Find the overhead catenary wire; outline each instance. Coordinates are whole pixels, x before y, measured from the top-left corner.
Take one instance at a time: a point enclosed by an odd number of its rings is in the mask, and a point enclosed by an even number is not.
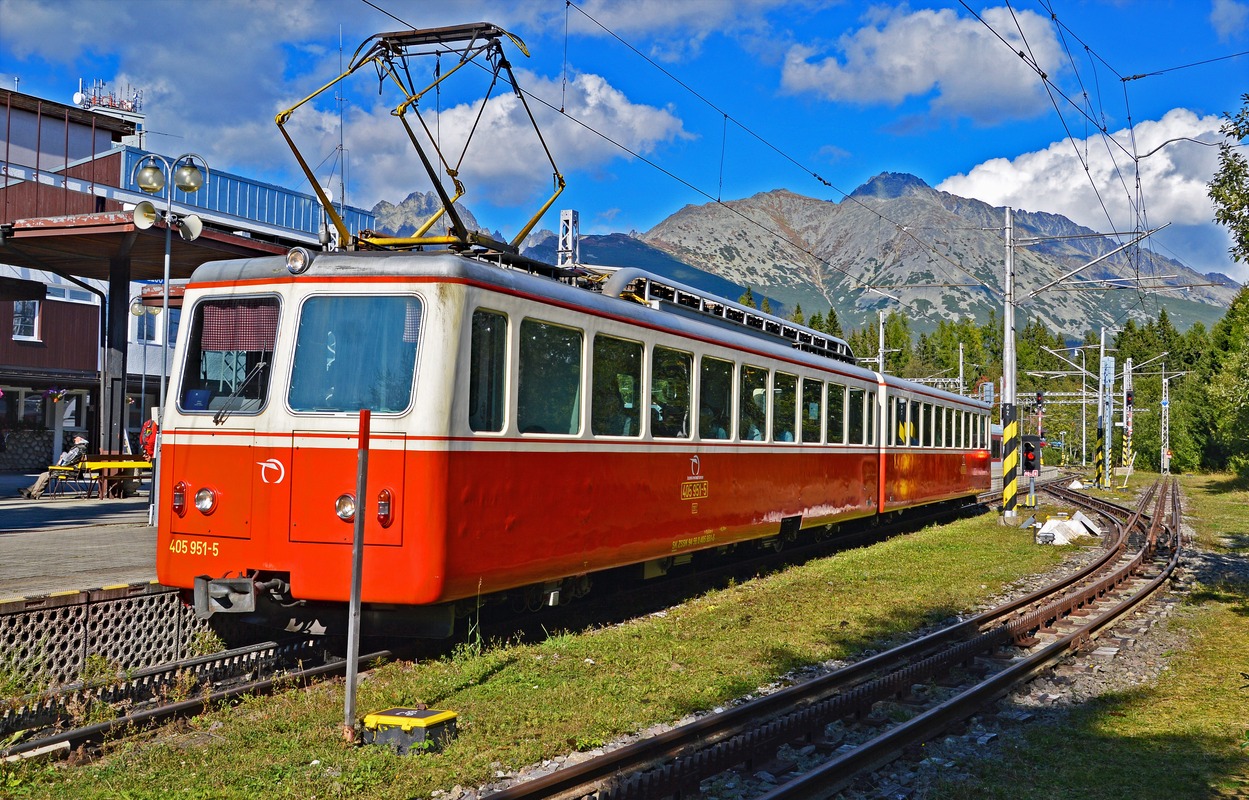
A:
[[[668,177],[683,186],[777,239],[796,251],[841,274],[851,282],[853,288],[875,293],[894,301],[918,315],[927,316],[930,312],[880,290],[873,284],[858,277],[846,269],[835,264],[777,230],[772,229],[728,203],[718,199],[710,193],[653,160],[634,150],[547,100],[526,89],[513,85],[513,90],[544,106]],[[976,280],[980,279],[935,249],[932,245],[922,241],[902,225],[832,185],[811,171],[817,179],[923,246],[927,250]],[[371,0],[360,0],[404,26],[414,27],[411,23],[382,8]],[[739,123],[721,109],[726,120],[732,122],[776,151],[783,154],[778,148]],[[981,287],[991,292],[997,291],[992,287],[980,282]],[[568,2],[569,6],[581,11],[574,3]],[[628,47],[636,52],[636,48],[621,40]],[[787,159],[797,165],[796,160],[786,155]],[[690,91],[689,87],[673,77]],[[473,64],[481,69],[486,69],[481,65]],[[611,36],[617,36],[605,28]],[[656,65],[662,72],[669,73]]]

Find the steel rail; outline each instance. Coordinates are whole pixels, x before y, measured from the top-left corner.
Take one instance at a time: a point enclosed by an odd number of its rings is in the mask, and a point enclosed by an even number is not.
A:
[[[274,670],[278,664],[302,661],[320,644],[316,639],[307,637],[265,642],[142,669],[123,680],[110,683],[82,682],[69,685],[62,690],[38,693],[8,701],[0,711],[0,737],[7,737],[21,731],[62,724],[76,715],[68,709],[124,702],[148,702],[157,697],[169,686],[185,680],[187,675],[194,677],[197,684],[216,683]]]
[[[100,723],[67,731],[51,736],[12,745],[0,751],[0,759],[9,760],[13,757],[28,756],[59,750],[70,750],[79,745],[100,739],[119,726],[142,726],[174,717],[199,713],[214,704],[226,702],[244,694],[269,692],[294,683],[306,684],[316,679],[344,672],[348,663],[344,660],[250,682],[186,700],[136,712]],[[392,651],[384,650],[360,656],[360,665],[370,665],[380,660],[393,658]]]
[[[848,775],[859,774],[892,760],[901,749],[915,742],[930,738],[1004,693],[1012,686],[1046,668],[1060,657],[1115,623],[1124,615],[1159,589],[1169,579],[1178,563],[1180,549],[1176,548],[1162,571],[1131,596],[1124,599],[1088,625],[1063,636],[1056,641],[994,675],[987,680],[844,755],[833,759],[810,772],[760,796],[757,800],[806,800],[826,796],[842,787]]]

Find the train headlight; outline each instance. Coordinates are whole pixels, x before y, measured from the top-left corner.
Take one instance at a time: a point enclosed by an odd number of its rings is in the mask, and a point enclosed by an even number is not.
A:
[[[187,509],[186,504],[187,484],[180,480],[174,487],[172,495],[172,507],[175,513],[179,516],[184,516]]]
[[[353,495],[349,494],[343,494],[336,499],[335,504],[335,512],[340,519],[347,522],[354,520],[356,509],[356,501]]]
[[[380,525],[384,528],[388,528],[393,523],[393,511],[392,494],[389,489],[383,489],[379,492],[377,504],[377,518]]]
[[[198,490],[195,495],[194,500],[195,507],[203,514],[208,515],[212,513],[217,507],[217,494],[213,489],[205,487]]]
[[[287,268],[290,273],[294,275],[298,275],[303,273],[310,267],[312,260],[312,256],[310,252],[304,248],[300,247],[294,247],[288,252],[287,259]]]

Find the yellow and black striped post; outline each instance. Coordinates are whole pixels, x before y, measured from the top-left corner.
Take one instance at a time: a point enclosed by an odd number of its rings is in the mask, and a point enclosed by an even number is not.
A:
[[[1003,403],[1002,469],[1003,493],[1003,510],[1007,516],[1013,516],[1016,508],[1018,492],[1018,454],[1019,432],[1015,405]]]
[[[1095,456],[1095,463],[1096,467],[1095,476],[1095,485],[1101,488],[1106,488],[1107,484],[1107,477],[1105,473],[1105,428],[1100,425],[1097,429],[1097,434]]]

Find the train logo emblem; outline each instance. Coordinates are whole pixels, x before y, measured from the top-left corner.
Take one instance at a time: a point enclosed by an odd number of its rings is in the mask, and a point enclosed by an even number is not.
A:
[[[261,479],[264,484],[280,484],[284,480],[285,474],[285,468],[280,460],[273,458],[266,461],[256,462],[261,468]],[[277,476],[275,480],[270,479],[270,470],[276,470]]]
[[[690,473],[685,481],[681,483],[680,489],[681,499],[689,501],[704,499],[708,497],[709,484],[706,478],[701,475],[701,464],[699,456],[695,455],[690,458]]]

